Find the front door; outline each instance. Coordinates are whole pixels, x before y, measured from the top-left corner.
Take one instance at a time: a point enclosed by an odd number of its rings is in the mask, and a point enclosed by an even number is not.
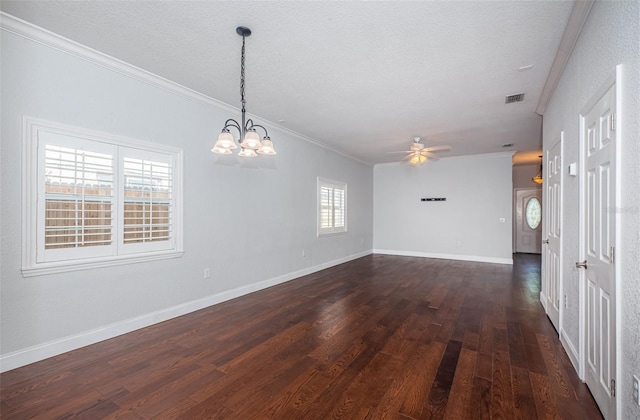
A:
[[[546,216],[545,227],[544,271],[545,275],[544,289],[545,307],[549,318],[559,332],[559,315],[562,265],[561,260],[561,215],[562,193],[561,189],[562,167],[562,135],[546,153],[546,166],[544,183]]]
[[[585,207],[583,222],[584,239],[582,243],[584,260],[576,264],[582,268],[585,288],[585,339],[586,351],[585,380],[605,418],[616,418],[615,396],[616,336],[616,312],[614,254],[616,217],[615,204],[616,161],[615,128],[615,84],[597,102],[583,118],[582,132],[584,172],[584,187],[582,196]]]
[[[541,223],[542,219],[541,194],[541,189],[516,189],[515,216],[515,252],[524,253],[541,253]]]

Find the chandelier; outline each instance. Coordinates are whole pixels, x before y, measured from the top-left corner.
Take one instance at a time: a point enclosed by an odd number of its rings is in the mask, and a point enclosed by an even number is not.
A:
[[[241,149],[237,156],[248,157],[254,157],[258,154],[271,155],[275,155],[276,153],[271,140],[266,129],[262,126],[254,123],[251,119],[245,120],[245,106],[246,102],[245,97],[245,38],[251,35],[251,30],[246,27],[240,26],[236,28],[236,33],[242,37],[240,93],[241,93],[241,124],[232,118],[227,120],[211,151],[218,154],[231,154],[233,150],[239,147],[230,131],[231,127],[235,128],[238,132],[240,136],[238,142]],[[264,135],[261,141],[256,129],[264,130]]]
[[[538,174],[532,178],[532,181],[537,184],[542,184],[543,182],[543,165],[542,160],[543,156],[541,154],[539,157],[541,161],[540,162],[540,168]]]

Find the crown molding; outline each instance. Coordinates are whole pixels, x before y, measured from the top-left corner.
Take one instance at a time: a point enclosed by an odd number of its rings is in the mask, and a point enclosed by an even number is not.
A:
[[[562,37],[555,57],[551,67],[537,106],[535,112],[540,115],[543,115],[559,82],[568,61],[572,53],[595,0],[576,0],[574,4]]]
[[[17,35],[75,57],[85,60],[102,67],[172,93],[230,112],[239,112],[237,108],[207,96],[155,74],[79,43],[15,17],[4,12],[0,12],[0,28]]]
[[[211,106],[230,113],[240,113],[240,109],[143,69],[74,41],[6,13],[0,11],[0,29],[17,35],[75,57],[81,59],[163,90],[206,105]],[[307,136],[273,122],[252,114],[247,114],[250,118],[263,122],[279,131],[290,135],[296,138],[331,151],[371,167],[373,163],[362,160]]]

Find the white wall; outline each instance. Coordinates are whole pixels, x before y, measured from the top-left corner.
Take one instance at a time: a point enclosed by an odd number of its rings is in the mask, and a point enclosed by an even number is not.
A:
[[[1,219],[1,362],[4,370],[140,327],[369,253],[372,247],[372,210],[373,204],[372,167],[320,147],[275,127],[267,125],[279,155],[240,162],[240,158],[214,155],[209,151],[225,120],[231,117],[239,118],[239,112],[188,98],[4,30],[1,41],[2,64]],[[182,258],[26,278],[21,275],[21,127],[23,115],[184,148],[184,254]],[[319,239],[316,235],[316,180],[319,175],[348,183],[348,233]],[[203,279],[204,267],[211,267],[212,279]]]
[[[512,263],[512,171],[511,154],[491,154],[448,158],[429,162],[417,167],[399,164],[382,164],[374,166],[374,252],[503,263]],[[446,197],[445,202],[421,202],[422,197]]]
[[[621,246],[617,253],[617,262],[620,266],[621,276],[617,279],[622,317],[618,319],[618,326],[621,337],[621,376],[617,378],[617,400],[622,404],[617,416],[623,419],[640,419],[640,408],[631,401],[631,374],[640,375],[640,117],[640,3],[636,1],[618,1],[614,2],[596,1],[594,5],[551,101],[544,114],[543,136],[545,149],[550,147],[561,131],[565,130],[565,163],[579,162],[579,118],[581,110],[615,72],[615,65],[622,64],[622,78],[616,81],[622,86],[623,97],[619,111],[622,123],[618,128],[622,136],[622,152],[619,160],[622,175],[621,190],[622,206],[616,210],[621,229]],[[562,326],[563,340],[579,351],[579,274],[572,264],[579,259],[579,177],[568,177],[564,171],[563,209],[563,257],[566,263],[563,268],[563,293],[568,295],[568,308],[564,310]],[[579,354],[573,354],[573,358],[579,358]]]

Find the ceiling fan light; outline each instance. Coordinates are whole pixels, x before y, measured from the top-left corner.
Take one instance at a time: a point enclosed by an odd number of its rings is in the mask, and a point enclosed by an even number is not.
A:
[[[411,165],[415,166],[423,163],[426,162],[427,158],[418,152],[416,152],[412,157],[410,160]]]
[[[264,137],[261,143],[261,147],[257,150],[257,153],[261,154],[270,155],[275,155],[276,153],[271,140],[269,137]]]

